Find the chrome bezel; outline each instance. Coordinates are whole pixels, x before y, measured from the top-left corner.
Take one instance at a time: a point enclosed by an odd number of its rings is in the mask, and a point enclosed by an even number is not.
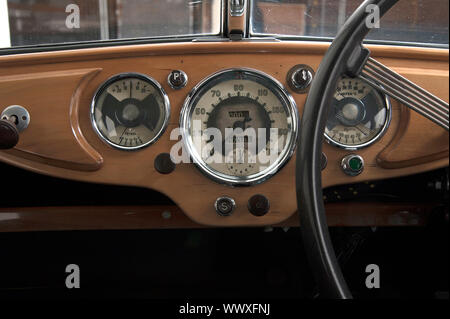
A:
[[[115,75],[111,77],[101,84],[95,93],[91,103],[90,116],[91,122],[93,126],[95,131],[102,141],[111,146],[117,149],[123,150],[130,151],[138,150],[146,147],[156,142],[166,130],[169,122],[170,116],[170,102],[168,96],[162,86],[155,80],[149,76],[139,73],[128,72],[130,73],[122,73]],[[161,128],[155,135],[152,139],[142,145],[130,147],[122,146],[110,141],[99,129],[95,119],[95,108],[98,100],[104,90],[112,83],[125,78],[136,78],[147,82],[154,86],[159,91],[163,98],[164,104],[164,111],[165,111],[163,124]]]
[[[361,156],[357,154],[350,154],[342,158],[341,163],[341,168],[344,173],[349,176],[354,177],[360,175],[364,170],[364,164],[365,166],[364,158]],[[362,166],[361,167],[358,171],[354,171],[350,169],[348,169],[349,165],[349,162],[354,158],[358,158],[361,162]]]
[[[4,118],[8,119],[12,116],[16,116],[17,120],[16,126],[19,133],[24,131],[28,127],[30,123],[31,117],[27,109],[20,105],[11,105],[4,109],[0,116],[0,118],[4,119]]]
[[[272,77],[260,71],[248,68],[231,68],[219,71],[207,77],[195,86],[188,95],[183,106],[180,117],[180,130],[186,149],[194,163],[201,172],[213,180],[220,183],[235,186],[255,185],[264,182],[279,171],[288,161],[292,156],[295,150],[298,135],[299,119],[297,106],[293,98],[280,82]],[[278,157],[277,161],[262,171],[248,176],[233,176],[216,171],[203,161],[194,146],[189,132],[191,127],[190,118],[193,110],[191,102],[202,87],[218,77],[222,76],[227,73],[233,72],[243,72],[260,78],[268,82],[266,85],[273,86],[283,100],[282,102],[287,108],[292,121],[291,128],[291,137],[283,153]]]
[[[367,142],[357,145],[349,145],[344,143],[340,143],[335,141],[325,133],[324,134],[326,142],[329,144],[348,151],[354,151],[362,149],[367,147],[371,145],[380,139],[386,132],[390,124],[392,116],[392,107],[390,99],[387,95],[381,92],[372,86],[372,87],[381,97],[384,102],[384,106],[387,110],[387,114],[385,122],[380,132]]]

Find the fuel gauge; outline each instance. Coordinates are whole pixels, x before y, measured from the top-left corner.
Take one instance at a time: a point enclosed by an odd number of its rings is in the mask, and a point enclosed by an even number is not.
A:
[[[91,110],[91,120],[96,131],[105,142],[114,147],[125,150],[134,150],[142,148],[151,144],[157,140],[164,131],[167,126],[170,113],[170,104],[167,96],[160,84],[151,78],[141,74],[133,73],[128,73],[115,76],[104,83],[98,90],[93,99]]]

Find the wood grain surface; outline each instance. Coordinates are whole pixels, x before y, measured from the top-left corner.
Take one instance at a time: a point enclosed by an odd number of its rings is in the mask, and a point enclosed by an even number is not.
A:
[[[159,174],[154,167],[154,159],[159,153],[168,152],[177,141],[169,139],[171,131],[178,126],[180,111],[187,94],[200,80],[221,69],[243,67],[257,69],[277,79],[287,88],[286,75],[291,67],[300,63],[309,65],[316,71],[329,44],[301,42],[223,42],[219,43],[180,43],[144,45],[0,56],[0,110],[12,104],[22,105],[30,111],[31,125],[21,135],[16,149],[0,152],[1,161],[36,172],[53,176],[82,181],[148,187],[168,195],[190,219],[198,224],[212,226],[249,226],[278,224],[290,218],[296,212],[295,185],[295,155],[280,172],[262,184],[249,187],[233,187],[217,184],[206,177],[192,164],[181,164],[169,175]],[[98,87],[111,76],[126,72],[136,72],[146,74],[160,83],[169,95],[172,110],[168,129],[155,144],[136,152],[125,152],[112,148],[100,140],[92,128],[89,115],[91,100]],[[448,166],[448,132],[426,120],[393,101],[393,120],[387,132],[376,144],[356,152],[364,158],[366,165],[364,172],[357,177],[348,177],[340,170],[339,161],[350,152],[325,144],[324,151],[328,158],[328,166],[323,172],[323,187],[408,175]],[[370,46],[372,56],[448,102],[448,50],[382,46]],[[247,201],[254,194],[264,194],[270,200],[271,211],[263,217],[255,217],[248,212]],[[224,195],[235,198],[237,209],[231,217],[221,217],[214,212],[214,201]],[[172,90],[167,82],[168,73],[175,68],[185,71],[190,79],[187,86],[180,90]],[[306,95],[290,92],[295,99],[301,116]]]

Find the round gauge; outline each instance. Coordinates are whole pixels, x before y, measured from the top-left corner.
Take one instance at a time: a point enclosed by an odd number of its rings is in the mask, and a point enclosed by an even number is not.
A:
[[[349,150],[354,150],[362,148],[372,144],[382,136],[388,127],[390,122],[392,112],[389,98],[365,82],[359,79],[349,78],[343,78],[339,80],[337,89],[328,116],[325,132],[325,137],[330,144]]]
[[[162,87],[156,81],[151,78],[141,74],[131,73],[114,76],[108,80],[99,88],[94,97],[91,109],[91,120],[96,131],[105,142],[114,147],[124,150],[134,150],[142,148],[155,142],[164,131],[167,126],[170,113],[170,106],[168,98]]]
[[[194,88],[186,100],[182,111],[180,123],[181,129],[187,150],[199,169],[209,177],[218,182],[236,185],[248,185],[262,182],[274,174],[289,160],[295,148],[298,129],[298,117],[296,104],[292,98],[279,82],[261,72],[248,69],[228,69],[214,74],[203,81]]]

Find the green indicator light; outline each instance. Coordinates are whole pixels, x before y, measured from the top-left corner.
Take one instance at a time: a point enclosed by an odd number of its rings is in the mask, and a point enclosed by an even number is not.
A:
[[[361,159],[357,157],[354,157],[350,159],[349,164],[350,168],[354,171],[359,171],[362,167],[363,164],[362,163]]]

